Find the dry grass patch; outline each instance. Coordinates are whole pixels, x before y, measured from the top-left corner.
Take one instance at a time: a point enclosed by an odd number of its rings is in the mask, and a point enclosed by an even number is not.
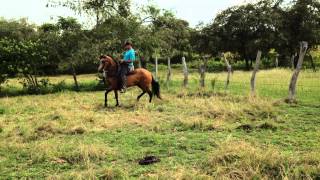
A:
[[[111,157],[115,156],[115,151],[109,147],[103,144],[98,143],[90,144],[85,144],[81,142],[75,141],[67,141],[57,140],[55,141],[47,141],[37,142],[31,145],[32,149],[36,149],[36,151],[30,149],[29,156],[33,163],[39,163],[48,162],[56,164],[62,164],[67,163],[71,165],[77,165],[75,164],[82,165],[89,167],[93,163],[99,164],[99,162],[104,161]]]
[[[202,169],[209,175],[219,179],[311,179],[319,177],[320,163],[319,159],[315,161],[314,156],[311,157],[313,166],[307,167],[306,164],[310,163],[307,158],[303,157],[300,159],[293,156],[282,153],[277,149],[273,147],[261,147],[242,141],[228,141],[219,145],[219,148],[212,153],[211,157],[203,164]]]
[[[246,123],[250,123],[249,125],[253,127],[252,129],[257,125],[250,125],[252,124],[258,124],[265,121],[269,121],[271,122],[278,119],[278,110],[274,107],[270,101],[258,98],[244,98],[236,97],[216,96],[215,95],[208,97],[199,97],[195,98],[191,97],[183,99],[178,99],[174,102],[178,105],[176,116],[173,116],[174,120],[172,123],[175,129],[186,130],[215,130],[220,131],[227,130],[231,130],[239,126],[239,124]],[[262,125],[260,129],[266,129]]]
[[[110,168],[98,168],[91,166],[90,167],[83,169],[85,170],[80,170],[76,171],[76,170],[57,175],[52,175],[48,177],[47,176],[47,180],[63,180],[67,179],[84,180],[94,180],[99,179],[108,180],[129,179],[129,176],[122,170],[115,168],[114,169]]]
[[[139,179],[148,180],[192,180],[209,180],[213,178],[209,176],[200,172],[193,168],[187,169],[184,167],[179,166],[169,170],[167,169],[160,169],[155,172],[145,174],[139,177]]]

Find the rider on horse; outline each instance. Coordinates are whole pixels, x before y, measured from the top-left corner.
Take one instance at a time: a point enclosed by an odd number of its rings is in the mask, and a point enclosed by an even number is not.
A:
[[[126,92],[127,84],[127,79],[126,75],[129,73],[134,71],[134,66],[133,62],[135,61],[135,51],[132,47],[132,43],[129,41],[127,41],[124,46],[124,47],[126,51],[125,51],[123,56],[123,60],[121,60],[121,69],[120,73],[122,85],[121,92],[122,93]]]

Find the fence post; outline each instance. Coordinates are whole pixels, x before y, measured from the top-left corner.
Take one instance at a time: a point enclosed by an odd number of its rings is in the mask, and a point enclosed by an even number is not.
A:
[[[308,43],[304,41],[302,42],[300,42],[300,49],[298,62],[295,70],[292,76],[291,81],[289,87],[289,96],[287,100],[290,104],[291,103],[295,102],[296,89],[296,85],[299,74],[302,67],[303,61],[308,48]]]
[[[184,79],[183,86],[186,87],[188,86],[188,70],[185,57],[182,57],[182,61],[183,69]]]
[[[168,69],[167,78],[167,82],[168,84],[170,80],[171,81],[172,70],[171,69],[171,60],[169,56],[167,62],[168,60],[167,64],[168,62]]]
[[[232,71],[232,67],[229,63],[229,62],[223,53],[222,56],[225,62],[227,69],[228,73],[226,82],[225,87],[225,93],[227,90],[230,82],[230,78]]]
[[[275,63],[276,68],[278,68],[279,64],[279,54],[276,54]]]
[[[262,52],[259,50],[257,54],[255,66],[252,74],[251,81],[251,95],[254,96],[256,95],[256,74],[259,69],[259,66],[261,58]]]
[[[204,59],[204,63],[200,65],[200,83],[201,87],[205,87],[205,74],[207,66],[207,61],[208,61],[207,57],[203,57]]]
[[[158,80],[158,58],[156,55],[155,60],[155,78],[157,82]]]
[[[141,58],[140,56],[138,63],[138,67],[141,68],[142,68]]]

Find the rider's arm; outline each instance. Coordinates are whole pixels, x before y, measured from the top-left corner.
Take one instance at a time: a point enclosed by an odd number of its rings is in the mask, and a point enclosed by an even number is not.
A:
[[[127,52],[129,53],[125,55],[129,57],[127,59],[126,57],[124,61],[128,63],[129,63],[133,62],[135,58],[134,59],[135,56],[133,52],[131,51],[129,52]]]
[[[135,52],[133,51],[131,51],[130,55],[130,59],[132,62],[135,61]]]

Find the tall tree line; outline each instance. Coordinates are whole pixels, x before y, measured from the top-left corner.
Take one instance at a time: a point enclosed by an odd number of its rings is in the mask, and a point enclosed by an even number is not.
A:
[[[260,0],[255,2],[229,8],[219,13],[211,23],[192,28],[187,21],[178,18],[170,11],[161,9],[156,6],[150,5],[144,6],[137,10],[133,10],[130,0],[48,0],[48,7],[58,8],[62,6],[67,7],[82,15],[94,18],[94,26],[88,30],[73,17],[59,17],[57,23],[48,23],[38,26],[29,23],[25,20],[12,20],[0,19],[0,83],[4,82],[10,76],[22,75],[29,82],[37,86],[37,75],[68,73],[73,75],[75,82],[75,86],[78,86],[77,79],[77,73],[95,72],[99,54],[109,54],[117,58],[121,55],[123,42],[129,39],[134,43],[139,56],[149,59],[157,55],[167,59],[176,57],[188,56],[191,61],[194,57],[205,55],[217,56],[223,52],[231,52],[240,61],[246,62],[246,68],[250,68],[257,51],[260,50],[265,54],[272,52],[279,54],[279,62],[281,66],[289,66],[291,57],[297,52],[299,41],[306,41],[310,44],[311,50],[320,46],[320,2],[316,0],[294,0],[289,2],[278,0]]]

